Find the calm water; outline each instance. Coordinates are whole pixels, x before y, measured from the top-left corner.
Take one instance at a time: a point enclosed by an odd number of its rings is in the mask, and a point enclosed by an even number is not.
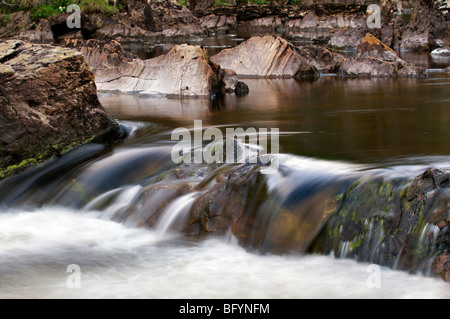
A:
[[[250,94],[240,98],[230,95],[213,101],[198,99],[174,100],[136,97],[132,95],[100,94],[101,101],[107,110],[131,132],[128,138],[111,149],[105,149],[100,146],[87,147],[12,182],[0,184],[0,298],[425,298],[450,298],[449,284],[439,279],[382,268],[379,287],[373,288],[368,283],[371,274],[369,265],[331,256],[302,255],[291,253],[283,255],[262,254],[241,248],[232,235],[198,241],[189,241],[170,231],[170,225],[189,208],[196,193],[172,199],[156,229],[143,228],[132,222],[118,222],[113,217],[116,213],[133,206],[138,207],[139,200],[148,185],[142,178],[155,171],[164,170],[171,145],[170,135],[173,129],[180,127],[192,128],[194,120],[202,120],[204,127],[278,128],[280,132],[280,152],[289,159],[285,162],[292,170],[309,174],[342,176],[382,168],[389,174],[394,172],[414,176],[430,166],[450,169],[450,74],[433,71],[428,79],[400,79],[342,80],[328,75],[315,82],[298,82],[294,80],[244,80],[250,86]],[[80,268],[79,286],[73,286],[69,264]],[[281,193],[290,187],[276,182],[273,190]],[[424,57],[411,56],[433,67],[437,66]]]
[[[376,165],[409,164],[416,162],[422,164],[438,161],[447,162],[450,155],[450,124],[450,73],[433,72],[428,79],[389,79],[343,80],[332,77],[323,77],[315,82],[300,82],[290,79],[244,79],[250,89],[250,94],[244,97],[230,95],[216,101],[186,99],[182,101],[175,100],[144,98],[127,95],[102,95],[101,101],[112,115],[120,119],[153,123],[151,129],[160,133],[178,127],[192,127],[195,119],[202,119],[204,126],[233,127],[278,128],[282,134],[280,140],[281,152],[304,156],[351,161]]]

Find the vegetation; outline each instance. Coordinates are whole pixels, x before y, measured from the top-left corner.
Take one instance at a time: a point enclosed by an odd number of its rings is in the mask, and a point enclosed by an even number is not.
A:
[[[109,16],[116,14],[121,10],[121,6],[116,6],[111,2],[103,0],[24,0],[6,0],[5,3],[0,6],[0,13],[3,13],[0,19],[0,25],[5,22],[4,16],[13,12],[24,10],[29,10],[34,21],[38,21],[41,19],[46,19],[57,15],[63,12],[66,12],[68,5],[75,4],[80,6],[81,11],[87,14],[97,13]]]
[[[10,14],[8,13],[4,13],[6,14],[0,14],[0,27],[2,27],[6,26],[10,18]]]

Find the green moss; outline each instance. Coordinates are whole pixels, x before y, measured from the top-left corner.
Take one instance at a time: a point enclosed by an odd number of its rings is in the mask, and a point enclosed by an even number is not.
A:
[[[7,24],[10,18],[10,14],[8,13],[4,14],[0,14],[0,27],[5,27]]]
[[[32,166],[34,166],[41,162],[41,159],[35,158],[30,158],[24,160],[20,163],[16,165],[11,165],[4,169],[0,170],[0,180],[12,175],[23,171],[28,168]]]

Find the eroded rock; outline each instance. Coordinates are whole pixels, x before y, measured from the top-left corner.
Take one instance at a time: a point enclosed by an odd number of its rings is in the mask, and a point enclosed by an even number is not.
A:
[[[276,77],[280,78],[305,77],[314,77],[318,74],[318,70],[297,52],[294,46],[289,42],[281,38],[274,36],[263,36],[261,37],[254,37],[244,42],[233,48],[223,50],[218,54],[211,57],[211,60],[218,64],[225,69],[232,69],[241,77]]]
[[[11,40],[0,44],[0,144],[0,178],[4,178],[23,169],[65,152],[76,146],[95,140],[102,141],[111,141],[119,137],[119,127],[105,111],[98,100],[94,76],[82,54],[71,49],[46,45],[29,44],[18,40]]]
[[[345,59],[339,69],[338,75],[342,77],[426,77],[427,75],[425,68],[412,65],[401,59],[394,51],[372,35],[368,33],[362,40],[358,48],[358,53],[357,57]]]

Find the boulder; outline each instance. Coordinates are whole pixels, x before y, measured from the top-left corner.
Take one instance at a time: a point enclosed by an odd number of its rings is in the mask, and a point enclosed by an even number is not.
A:
[[[307,77],[316,77],[318,74],[318,70],[297,52],[294,46],[289,42],[277,36],[260,36],[251,38],[235,47],[230,49],[226,49],[211,57],[211,60],[221,66],[221,68],[234,70],[239,77],[247,77],[290,78],[296,77],[300,78]]]
[[[368,33],[362,40],[358,48],[358,53],[357,57],[345,59],[339,69],[338,75],[342,77],[426,77],[427,75],[425,68],[412,65],[401,59],[394,51],[372,35]]]
[[[175,46],[166,54],[152,59],[141,60],[128,53],[117,41],[110,41],[105,43],[95,40],[82,41],[78,40],[71,40],[63,43],[77,49],[85,55],[95,74],[96,85],[99,91],[114,91],[147,95],[163,96],[175,98],[186,97],[208,97],[213,94],[222,92],[224,88],[223,78],[224,73],[219,66],[211,62],[206,51],[198,46],[193,46],[185,44]]]
[[[434,56],[450,57],[450,48],[448,47],[446,48],[438,48],[432,51],[430,54]]]
[[[336,73],[343,62],[344,58],[341,54],[333,52],[321,46],[315,45],[309,45],[297,47],[297,52],[319,70],[319,72],[326,74],[331,73]]]
[[[338,257],[356,258],[358,261],[372,263],[416,273],[435,274],[449,280],[450,266],[449,262],[450,238],[448,230],[450,223],[450,208],[448,204],[450,199],[450,173],[437,169],[429,169],[413,179],[403,178],[373,177],[356,181],[342,196],[339,203],[313,245],[311,250],[316,253],[328,253],[332,252]]]
[[[93,141],[111,142],[120,137],[119,126],[106,112],[98,100],[94,76],[82,54],[71,49],[46,45],[31,44],[18,40],[10,40],[0,44],[0,164],[0,179],[55,156],[62,154],[79,145]]]

